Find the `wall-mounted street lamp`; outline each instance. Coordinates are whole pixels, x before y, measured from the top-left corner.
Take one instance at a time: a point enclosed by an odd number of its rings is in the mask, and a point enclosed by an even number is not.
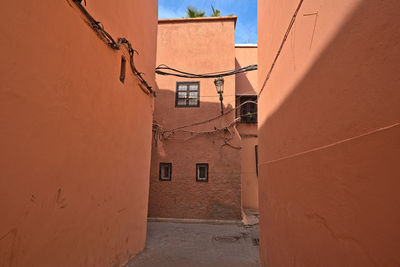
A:
[[[220,78],[215,79],[214,83],[218,94],[219,94],[220,97],[219,98],[221,105],[221,115],[225,114],[224,113],[223,108],[223,100],[224,84],[224,79],[222,77],[218,77]]]

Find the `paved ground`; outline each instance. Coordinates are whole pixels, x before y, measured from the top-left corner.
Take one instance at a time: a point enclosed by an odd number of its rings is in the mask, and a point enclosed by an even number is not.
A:
[[[254,267],[259,267],[258,260],[259,253],[258,240],[258,225],[249,226],[229,225],[195,224],[174,223],[160,222],[149,222],[146,249],[129,262],[125,267],[214,267]]]

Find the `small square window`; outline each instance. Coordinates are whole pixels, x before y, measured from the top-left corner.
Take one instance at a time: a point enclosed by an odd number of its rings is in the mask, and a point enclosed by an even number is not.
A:
[[[159,170],[159,180],[162,181],[171,181],[172,173],[172,163],[160,163]]]
[[[208,177],[209,167],[208,163],[200,163],[196,164],[196,181],[199,182],[208,182]]]
[[[200,105],[200,97],[199,92],[200,82],[177,82],[176,97],[175,106],[178,107],[199,107]]]

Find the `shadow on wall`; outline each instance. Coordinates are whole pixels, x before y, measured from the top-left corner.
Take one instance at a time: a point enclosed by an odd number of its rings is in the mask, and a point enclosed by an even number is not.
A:
[[[247,73],[240,73],[236,75],[235,74],[236,84],[236,89],[237,87],[236,93],[240,93],[244,92],[248,95],[256,95],[257,93],[255,89],[250,82],[246,74]],[[235,57],[235,68],[237,69],[242,68],[242,67]]]
[[[241,176],[240,153],[240,137],[234,126],[234,111],[230,113],[222,118],[200,125],[170,132],[163,137],[166,138],[153,144],[150,185],[149,212],[149,217],[180,218],[205,219],[241,219]],[[175,92],[168,90],[159,90],[154,117],[164,130],[170,129],[220,116],[220,103],[201,101],[200,108],[175,108]],[[209,169],[208,182],[196,182],[196,163],[209,163]],[[159,162],[172,163],[172,176],[171,181],[159,181]],[[226,130],[214,131],[229,125],[233,126]],[[233,107],[229,104],[224,110],[229,110]]]
[[[399,244],[400,240],[400,218],[399,207],[400,197],[398,193],[400,172],[398,161],[400,153],[400,127],[393,126],[400,121],[400,82],[398,73],[400,58],[400,22],[396,15],[400,10],[400,1],[363,1],[322,53],[308,72],[274,113],[259,127],[260,147],[260,167],[261,255],[262,261],[270,266],[290,266],[295,262],[300,266],[396,266],[400,264]],[[269,99],[260,103],[267,106]],[[383,130],[378,129],[388,126],[394,127]]]
[[[221,115],[221,111],[219,99],[219,95],[215,92],[214,98],[209,96],[200,98],[200,107],[175,107],[175,100],[176,94],[175,90],[165,89],[158,89],[157,93],[157,97],[155,100],[155,105],[154,116],[156,120],[159,119],[164,120],[169,129],[193,123],[195,122],[207,120]],[[228,97],[224,97],[223,103],[225,113],[234,108],[235,102],[235,96],[230,96]],[[223,117],[227,119],[226,123],[230,120],[234,120],[234,112],[232,112],[228,115]],[[210,125],[204,124],[197,127],[202,129],[211,127]],[[222,122],[222,120],[215,120],[213,126],[222,126],[217,122]],[[202,94],[201,89],[200,90],[200,94]]]

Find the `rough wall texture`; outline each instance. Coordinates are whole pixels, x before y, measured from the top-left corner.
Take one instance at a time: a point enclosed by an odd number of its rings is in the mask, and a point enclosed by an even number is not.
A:
[[[151,128],[153,105],[152,97],[144,94],[128,66],[125,84],[119,81],[121,54],[128,58],[126,51],[113,51],[101,40],[86,23],[81,13],[71,1],[10,1],[2,4],[0,32],[3,37],[0,70],[1,85],[0,92],[0,266],[119,266],[143,248],[145,243],[151,145]],[[87,1],[87,7],[94,17],[99,20],[114,37],[126,36],[141,53],[134,58],[138,68],[146,74],[146,79],[153,84],[156,49],[157,1],[120,1],[116,4],[109,1]]]
[[[247,123],[240,123],[237,128],[239,133],[241,136],[241,166],[242,188],[242,204],[243,208],[257,210],[258,208],[258,179],[256,169],[256,162],[255,147],[258,143],[257,130],[257,124]],[[252,71],[246,73],[236,74],[236,96],[245,95],[257,95],[257,71]],[[236,68],[240,68],[254,64],[257,64],[257,46],[253,45],[236,45],[235,50],[236,64]],[[240,114],[239,109],[236,114]]]
[[[234,125],[225,130],[209,134],[197,134],[199,132],[212,131],[216,128],[226,127],[234,121],[235,112],[231,112],[225,116],[211,122],[182,130],[193,131],[197,133],[178,131],[170,132],[161,140],[153,144],[152,153],[151,178],[149,206],[149,216],[158,217],[212,219],[240,219],[241,212],[240,150],[236,149],[240,144],[240,137]],[[231,69],[235,68],[234,28],[235,18],[226,18],[185,20],[164,20],[159,22],[158,37],[157,64],[165,64],[171,67],[194,73],[204,73]],[[200,82],[200,107],[190,108],[175,108],[175,99],[176,81],[187,81],[187,79],[166,76],[157,76],[157,82],[159,89],[158,96],[156,100],[154,117],[157,123],[161,126],[161,130],[167,130],[216,117],[221,114],[219,99],[212,79],[192,80]],[[225,77],[224,107],[225,111],[231,110],[235,104],[235,76]],[[209,183],[196,182],[196,163],[209,163]],[[172,163],[172,181],[159,181],[159,162]]]
[[[259,100],[260,202],[260,228],[261,258],[264,265],[273,267],[300,266],[308,267],[313,266],[400,266],[399,248],[400,244],[400,198],[398,193],[400,172],[398,161],[400,153],[400,81],[398,74],[400,58],[400,21],[396,18],[400,10],[400,2],[396,0],[381,1],[343,0],[338,1],[313,0],[304,2],[272,75]],[[299,1],[259,0],[259,86],[263,82]]]

